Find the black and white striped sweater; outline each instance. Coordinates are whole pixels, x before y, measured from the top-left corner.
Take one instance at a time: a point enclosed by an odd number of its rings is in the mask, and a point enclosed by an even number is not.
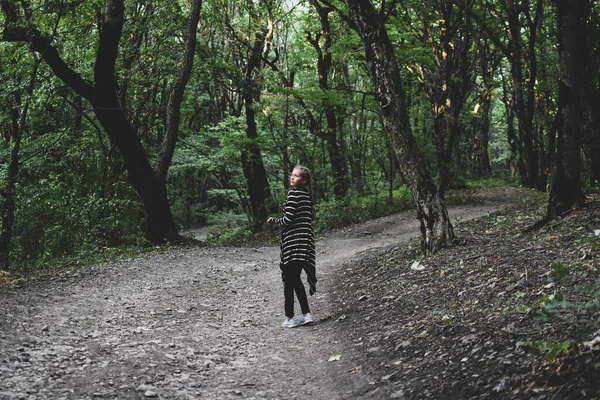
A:
[[[298,188],[293,188],[288,192],[284,206],[282,216],[274,219],[274,223],[283,227],[281,238],[281,264],[282,270],[290,261],[297,261],[304,262],[304,269],[306,273],[311,295],[316,291],[316,268],[315,245],[314,230],[312,222],[313,216],[313,210],[312,201],[309,193],[305,190]]]

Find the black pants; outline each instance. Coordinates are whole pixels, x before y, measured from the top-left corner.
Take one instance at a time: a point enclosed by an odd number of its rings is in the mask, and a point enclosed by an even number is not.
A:
[[[301,274],[303,267],[303,262],[293,261],[287,264],[286,264],[281,267],[284,286],[285,316],[291,319],[294,315],[294,292],[295,292],[303,314],[309,313],[310,311],[305,288],[301,280]]]

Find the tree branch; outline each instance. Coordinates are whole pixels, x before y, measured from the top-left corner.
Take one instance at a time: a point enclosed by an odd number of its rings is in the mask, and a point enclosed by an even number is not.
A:
[[[38,31],[32,28],[28,29],[23,27],[9,27],[4,30],[2,40],[8,42],[28,42],[32,50],[39,53],[44,60],[50,67],[59,79],[72,88],[77,93],[88,100],[93,103],[95,96],[95,91],[93,86],[74,71],[63,61],[55,47],[51,44],[49,39],[45,37]]]
[[[124,22],[124,0],[113,0],[108,2],[104,14],[104,19],[101,28],[99,43],[94,71],[95,82],[103,102],[108,102],[103,106],[114,107],[118,107],[117,94],[115,77],[115,65],[118,53],[118,48]]]

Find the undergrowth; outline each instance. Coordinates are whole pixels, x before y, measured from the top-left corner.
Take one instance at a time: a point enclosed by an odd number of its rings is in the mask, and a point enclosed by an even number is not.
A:
[[[414,206],[410,191],[405,185],[398,189],[393,191],[391,198],[387,195],[350,195],[342,199],[333,199],[315,204],[315,233],[322,234],[331,230],[348,226],[410,209]],[[263,236],[278,236],[278,230],[267,227],[260,232],[252,232],[252,226],[245,217],[232,214],[223,214],[209,222],[210,226],[207,241],[219,245],[239,245],[249,241],[258,236],[265,239],[267,243],[274,241]]]

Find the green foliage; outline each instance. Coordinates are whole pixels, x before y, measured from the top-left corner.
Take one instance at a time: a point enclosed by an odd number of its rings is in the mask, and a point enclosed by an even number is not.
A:
[[[552,276],[555,281],[559,281],[562,280],[569,275],[569,270],[561,261],[553,263],[552,268]]]
[[[407,187],[403,186],[393,192],[393,198],[392,202],[375,195],[367,196],[349,196],[342,200],[333,199],[326,202],[322,202],[316,205],[316,227],[319,232],[323,232],[387,215],[404,210],[409,209],[413,206],[410,192]]]
[[[242,243],[250,239],[253,234],[251,228],[249,226],[236,228],[230,231],[223,232],[217,235],[214,230],[209,232],[210,235],[209,238],[210,241],[220,245],[230,245]]]
[[[581,249],[585,249],[591,252],[596,252],[600,251],[600,235],[592,232],[583,237],[576,240],[573,245],[573,248],[577,250]]]
[[[323,28],[311,4],[271,3],[271,11],[262,3],[231,4],[210,0],[203,3],[193,75],[184,96],[179,140],[166,181],[173,214],[179,226],[212,225],[211,241],[245,238],[249,215],[247,182],[241,163],[241,153],[248,142],[242,95],[250,79],[254,86],[257,138],[274,203],[281,205],[285,197],[284,171],[297,162],[311,167],[314,175],[318,230],[324,231],[413,207],[410,193],[402,185],[381,119],[360,38],[335,11],[329,14],[332,64],[328,91],[320,90],[315,61],[318,53],[307,37],[317,38]],[[88,104],[77,97],[42,62],[22,141],[12,259],[17,269],[40,267],[53,259],[145,244],[141,236],[144,212],[136,195],[126,183],[120,156],[105,137]],[[152,163],[159,150],[165,130],[165,109],[181,58],[183,34],[187,18],[187,3],[159,0],[148,2],[128,2],[116,69],[121,99]],[[433,133],[432,106],[425,86],[437,91],[432,74],[439,62],[435,43],[444,27],[438,11],[432,4],[412,1],[387,9],[386,27],[393,43],[407,97],[411,127],[432,177],[437,173],[437,157]],[[24,14],[23,27],[31,24],[47,34],[54,32],[53,41],[63,59],[82,77],[93,83],[99,34],[99,18],[106,4],[105,0],[36,3]],[[481,188],[515,181],[509,177],[515,160],[506,136],[507,124],[503,84],[511,91],[509,76],[500,75],[511,69],[505,61],[493,77],[489,150],[494,179],[473,182],[473,143],[482,115],[471,111],[480,101],[481,78],[476,76],[460,119],[460,166],[454,167],[455,179],[467,188]],[[538,99],[548,98],[548,104],[538,104],[534,128],[541,133],[540,142],[546,146],[549,123],[555,116],[552,110],[557,97],[555,27],[550,13],[541,23],[536,52],[540,61],[535,89]],[[1,108],[6,110],[25,89],[33,60],[28,44],[0,42]],[[333,199],[334,179],[324,134],[327,124],[323,111],[325,104],[336,108],[337,139],[351,179],[351,158],[358,156],[363,187],[353,186],[345,199]],[[265,27],[273,30],[267,61],[246,78],[250,43]],[[12,143],[6,134],[10,121],[9,113],[0,113],[0,130],[5,134],[0,149],[0,188],[5,190],[7,169]],[[517,214],[513,217],[491,217],[496,227],[532,223],[538,216]],[[576,241],[573,248],[596,252],[600,247],[599,238],[591,234]],[[495,19],[486,20],[488,33],[504,31],[506,27]],[[476,47],[467,49],[474,69],[480,68]],[[356,120],[356,149],[352,147],[349,127],[354,116]],[[473,12],[484,21],[487,17],[477,6]],[[386,190],[397,186],[390,201]],[[533,194],[530,201],[543,200]],[[458,34],[466,27],[457,26]]]
[[[180,146],[176,149],[169,172],[168,183],[169,194],[172,201],[172,210],[177,223],[182,226],[190,226],[209,223],[217,219],[210,214],[228,211],[235,213],[243,213],[247,211],[244,206],[246,202],[246,190],[244,186],[245,180],[240,160],[242,150],[247,141],[244,130],[242,118],[229,116],[216,125],[203,127],[198,134],[183,138]]]
[[[571,340],[563,342],[528,341],[522,341],[517,343],[517,347],[522,349],[529,353],[533,358],[538,355],[543,355],[546,362],[551,363],[557,361],[561,358],[578,354],[580,350],[580,343],[576,341]]]
[[[543,320],[548,321],[554,318],[559,318],[564,320],[575,321],[593,315],[598,309],[600,305],[600,279],[593,282],[582,284],[577,287],[577,291],[582,294],[582,299],[568,301],[560,292],[556,291],[548,296],[543,296],[540,300],[540,311],[537,315]]]
[[[99,253],[103,249],[118,246],[146,246],[139,224],[142,213],[141,206],[132,194],[122,198],[122,191],[131,191],[129,187],[115,188],[114,197],[102,197],[92,192],[86,197],[76,196],[56,181],[42,180],[42,191],[29,190],[20,194],[18,205],[23,205],[16,210],[16,224],[14,228],[13,249],[11,255],[13,267],[18,270],[29,270],[33,268],[43,267],[58,260],[80,255]],[[123,182],[114,186],[124,186]]]
[[[507,186],[513,186],[518,183],[513,179],[508,178],[504,177],[491,177],[493,178],[479,179],[468,179],[464,182],[467,189],[481,189],[498,187]]]
[[[238,243],[251,239],[252,233],[247,216],[224,211],[223,213],[214,213],[210,216],[208,223],[210,227],[207,234],[207,241],[221,245]]]

